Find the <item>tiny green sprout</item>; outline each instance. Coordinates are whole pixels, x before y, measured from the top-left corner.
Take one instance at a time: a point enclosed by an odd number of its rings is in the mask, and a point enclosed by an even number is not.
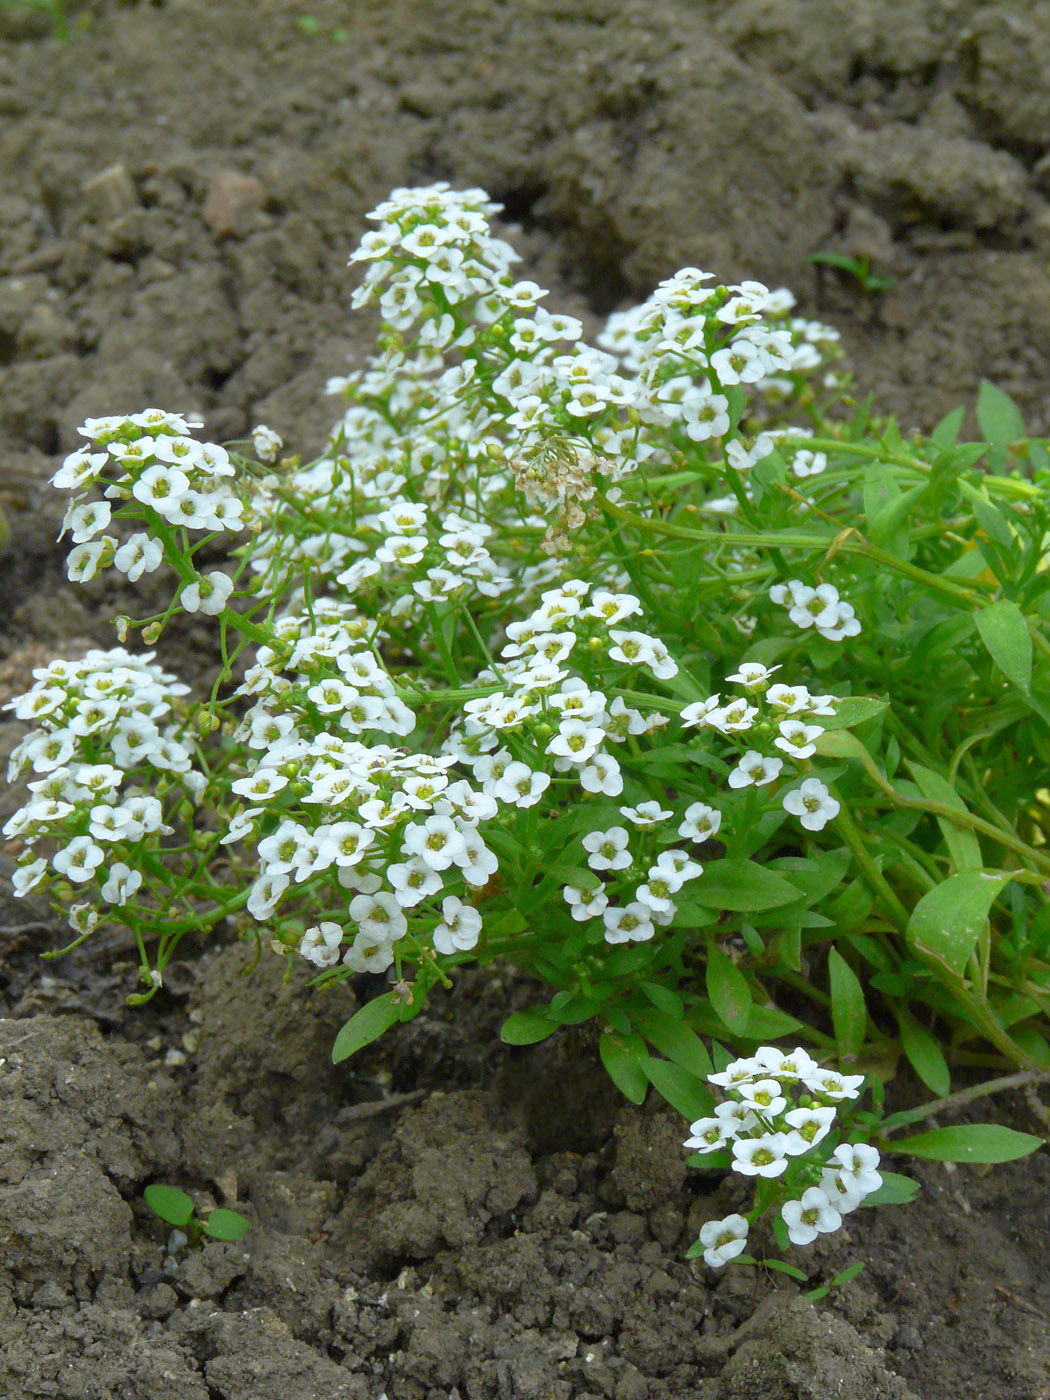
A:
[[[853,257],[828,251],[820,251],[809,256],[808,261],[818,266],[826,266],[836,268],[855,278],[865,293],[872,295],[879,292],[886,291],[893,287],[895,281],[891,276],[875,274],[871,269],[870,259],[866,256]]]
[[[316,37],[320,32],[320,25],[318,20],[313,15],[301,15],[296,21],[296,26],[302,33],[308,37]]]
[[[234,1241],[243,1237],[251,1228],[249,1221],[237,1212],[221,1208],[213,1210],[204,1222],[196,1219],[192,1200],[188,1194],[177,1188],[161,1184],[153,1184],[145,1188],[143,1195],[149,1209],[162,1220],[180,1230],[184,1230],[193,1244],[199,1244],[203,1235],[225,1241]]]

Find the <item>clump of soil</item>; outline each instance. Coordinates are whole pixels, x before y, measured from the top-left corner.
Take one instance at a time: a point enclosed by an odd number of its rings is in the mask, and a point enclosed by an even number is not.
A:
[[[348,258],[371,208],[395,186],[439,179],[482,185],[505,204],[506,230],[555,304],[582,316],[588,328],[685,264],[793,288],[803,312],[839,325],[860,387],[905,423],[928,428],[989,378],[1015,396],[1035,432],[1050,426],[1050,4],[931,0],[904,8],[887,0],[526,0],[521,3],[321,0],[306,13],[290,1],[69,2],[70,41],[56,40],[43,11],[0,3],[0,500],[14,531],[0,564],[0,691],[6,700],[49,655],[112,642],[110,596],[66,584],[55,535],[63,506],[45,484],[85,416],[155,406],[202,412],[212,438],[236,439],[264,420],[307,457],[321,446],[331,416],[322,388],[367,348],[371,327],[350,319]],[[1043,1155],[991,1171],[921,1167],[922,1193],[912,1208],[858,1212],[843,1231],[793,1258],[820,1279],[863,1257],[867,1271],[815,1304],[783,1277],[713,1272],[681,1258],[704,1218],[742,1205],[737,1185],[682,1166],[683,1124],[663,1109],[625,1107],[602,1078],[583,1034],[521,1052],[498,1045],[497,1026],[533,993],[502,973],[464,975],[456,992],[346,1067],[330,1065],[331,1036],[357,1003],[350,987],[320,995],[268,954],[249,978],[250,947],[194,948],[149,1008],[126,1009],[131,949],[113,932],[48,965],[37,958],[64,938],[40,902],[1,899],[0,916],[0,1392],[14,1400],[300,1400],[505,1400],[779,1400],[846,1395],[882,1400],[1046,1400],[1050,1370],[1050,1166]],[[249,1215],[247,1240],[179,1248],[141,1200],[155,1179]],[[894,285],[880,294],[807,260],[820,250],[862,259]],[[188,674],[208,639],[188,628],[179,641]],[[20,727],[3,717],[0,752],[13,747]],[[1032,1130],[1028,1105],[1002,1109]]]

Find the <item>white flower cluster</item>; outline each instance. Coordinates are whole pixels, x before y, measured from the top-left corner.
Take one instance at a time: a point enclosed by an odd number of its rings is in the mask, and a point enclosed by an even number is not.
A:
[[[752,741],[778,750],[777,755],[748,747],[728,776],[728,785],[734,789],[765,786],[778,780],[784,765],[783,755],[797,763],[808,759],[816,752],[815,741],[825,730],[822,725],[809,723],[812,718],[834,715],[834,695],[811,695],[806,687],[769,682],[780,666],[767,667],[759,662],[747,662],[725,679],[742,686],[746,694],[723,704],[720,693],[685,707],[681,713],[683,728],[696,727],[715,731],[728,738],[749,732]],[[784,809],[799,818],[806,830],[819,831],[838,814],[841,806],[819,779],[810,777],[782,795]]]
[[[60,536],[71,530],[74,547],[68,555],[67,570],[70,580],[87,581],[111,565],[133,582],[158,568],[165,554],[157,523],[210,534],[241,531],[248,521],[244,502],[229,482],[236,472],[223,446],[199,442],[188,434],[201,424],[177,414],[151,409],[134,415],[89,419],[78,431],[92,442],[96,450],[80,449],[67,456],[51,484],[73,493]],[[225,575],[215,572],[187,583],[181,601],[187,611],[221,612],[232,586]],[[105,533],[113,521],[144,519],[149,529],[131,533],[123,542],[115,535]]]
[[[732,1169],[748,1177],[779,1178],[790,1172],[792,1190],[802,1192],[780,1203],[781,1216],[792,1244],[803,1245],[839,1228],[843,1217],[882,1185],[877,1148],[864,1144],[840,1144],[830,1154],[821,1145],[833,1131],[839,1105],[858,1097],[865,1078],[823,1069],[802,1047],[789,1052],[764,1046],[751,1057],[733,1061],[720,1073],[708,1075],[709,1082],[722,1088],[726,1096],[711,1116],[692,1123],[686,1146],[701,1154],[730,1151]],[[714,1268],[724,1265],[743,1251],[749,1228],[748,1218],[737,1214],[705,1223],[699,1234],[705,1262]]]
[[[827,640],[839,641],[860,634],[861,628],[852,605],[841,601],[838,590],[831,584],[821,584],[815,587],[808,586],[797,579],[790,579],[787,584],[776,584],[769,591],[770,600],[775,604],[789,609],[789,619],[802,629],[813,627]]]
[[[8,771],[9,782],[29,772],[41,775],[26,785],[33,797],[7,821],[2,832],[24,846],[13,880],[16,895],[31,892],[50,872],[82,888],[87,897],[123,906],[144,883],[134,852],[144,835],[171,833],[154,790],[162,777],[170,798],[197,800],[205,785],[204,776],[193,769],[191,748],[182,726],[173,718],[174,703],[189,689],[152,662],[153,653],[134,656],[120,648],[107,651],[92,650],[80,661],[56,660],[34,671],[36,685],[3,707],[38,726],[12,751]],[[81,933],[95,924],[99,913],[87,902],[72,906],[69,922]],[[40,844],[58,847],[48,856],[34,853]]]

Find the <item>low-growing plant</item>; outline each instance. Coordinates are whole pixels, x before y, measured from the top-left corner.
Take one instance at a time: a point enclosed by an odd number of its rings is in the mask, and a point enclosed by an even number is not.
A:
[[[235,1241],[244,1237],[251,1229],[250,1222],[238,1212],[223,1208],[217,1208],[210,1211],[206,1219],[198,1219],[192,1198],[180,1189],[172,1186],[156,1183],[146,1187],[143,1194],[146,1205],[159,1218],[185,1234],[189,1243],[197,1246],[205,1236],[222,1241]]]
[[[545,1002],[508,1017],[502,1035],[515,1045],[539,1041],[566,1024],[596,1022],[603,1065],[628,1098],[641,1102],[650,1086],[692,1119],[712,1111],[707,1076],[785,1036],[830,1064],[886,1080],[903,1057],[936,1096],[949,1093],[951,1067],[1045,1069],[1050,1063],[1050,938],[1047,764],[1050,760],[1050,576],[1046,569],[1048,457],[1005,394],[985,383],[977,404],[980,440],[961,441],[962,408],[923,436],[851,406],[832,329],[794,314],[791,294],[684,269],[587,343],[578,319],[542,308],[543,289],[512,274],[517,254],[491,232],[488,197],[439,185],[394,191],[351,260],[366,270],[353,304],[379,307],[379,349],[369,365],[329,383],[346,407],[321,458],[304,466],[267,427],[229,448],[198,440],[191,419],[157,409],[90,420],[53,482],[68,494],[69,578],[86,582],[114,569],[130,584],[164,567],[175,584],[159,613],[117,619],[118,640],[156,644],[177,613],[197,614],[213,628],[218,675],[208,696],[194,696],[147,651],[97,650],[41,668],[13,712],[35,726],[10,761],[31,795],[3,830],[20,848],[16,891],[46,890],[81,940],[102,922],[122,922],[136,938],[146,998],[155,992],[182,936],[230,920],[290,961],[307,958],[324,984],[372,973],[375,992],[337,1036],[336,1061],[417,1014],[463,964],[505,959],[549,990]]]

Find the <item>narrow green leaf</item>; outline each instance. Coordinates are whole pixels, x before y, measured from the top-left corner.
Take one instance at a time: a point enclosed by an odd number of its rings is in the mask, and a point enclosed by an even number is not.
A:
[[[220,1208],[212,1211],[202,1228],[204,1233],[214,1238],[226,1241],[234,1241],[241,1238],[249,1232],[251,1228],[249,1221],[237,1212]]]
[[[1032,640],[1024,614],[1015,604],[1006,599],[1000,599],[976,613],[976,624],[983,643],[1000,671],[1025,694],[1030,693],[1032,668]]]
[[[762,910],[795,902],[803,898],[801,891],[771,870],[752,861],[726,858],[707,865],[702,876],[690,883],[690,894],[700,904],[708,907],[742,912]]]
[[[907,1058],[924,1084],[939,1097],[945,1097],[950,1091],[950,1072],[942,1051],[935,1038],[902,1007],[897,1013],[902,1045]]]
[[[951,876],[925,895],[914,908],[906,932],[907,943],[917,955],[947,971],[956,980],[962,979],[979,937],[984,928],[993,901],[1012,876],[1006,871],[966,871]]]
[[[643,1068],[646,1057],[644,1044],[639,1036],[622,1036],[615,1033],[604,1033],[599,1040],[599,1052],[602,1063],[613,1082],[630,1101],[640,1105],[645,1100],[649,1082]]]
[[[919,1183],[909,1177],[880,1169],[882,1184],[878,1190],[863,1198],[862,1206],[869,1207],[881,1205],[897,1205],[910,1203],[919,1192]],[[896,1151],[896,1144],[894,1143],[892,1150]]]
[[[154,1184],[146,1187],[143,1193],[145,1202],[158,1217],[177,1228],[186,1227],[193,1215],[193,1203],[191,1198],[184,1192],[177,1188],[160,1184]]]
[[[401,1007],[390,994],[383,994],[361,1008],[345,1023],[337,1034],[332,1051],[333,1062],[338,1063],[350,1057],[360,1049],[375,1040],[400,1019]]]
[[[633,1025],[658,1052],[701,1079],[713,1071],[713,1064],[704,1043],[687,1024],[657,1010],[631,1007],[630,1014]]]
[[[750,1019],[752,1000],[747,980],[727,955],[720,948],[710,947],[708,955],[706,978],[707,991],[712,1005],[725,1026],[735,1035],[742,1035],[746,1032]]]
[[[867,1015],[863,991],[860,982],[849,965],[834,947],[829,953],[828,962],[833,1026],[842,1058],[855,1058],[863,1046],[867,1023]]]
[[[958,826],[949,819],[938,817],[937,820],[956,871],[980,870],[984,863],[978,838],[974,832]],[[935,771],[909,761],[907,766],[922,794],[927,799],[951,808],[969,819],[970,814],[965,804],[948,781]]]
[[[808,1277],[804,1271],[782,1260],[774,1258],[767,1258],[762,1261],[762,1266],[772,1271],[783,1273],[794,1280],[805,1282]]]
[[[715,1101],[714,1093],[704,1082],[678,1065],[668,1061],[648,1057],[640,1064],[649,1081],[666,1102],[691,1122],[711,1114]]]
[[[1043,1138],[996,1124],[966,1124],[943,1128],[904,1139],[892,1139],[892,1153],[914,1156],[926,1159],[962,1163],[1002,1163],[1026,1156],[1046,1144]]]
[[[991,445],[1002,448],[1027,436],[1023,414],[1006,393],[987,380],[982,380],[979,387],[976,411],[977,420],[982,433]]]
[[[530,1008],[512,1014],[502,1025],[500,1034],[502,1043],[519,1046],[533,1044],[545,1040],[557,1029],[558,1023],[551,1018],[546,1008]]]
[[[956,442],[965,417],[965,408],[958,407],[947,414],[936,426],[930,434],[929,441],[943,450],[951,448]]]

